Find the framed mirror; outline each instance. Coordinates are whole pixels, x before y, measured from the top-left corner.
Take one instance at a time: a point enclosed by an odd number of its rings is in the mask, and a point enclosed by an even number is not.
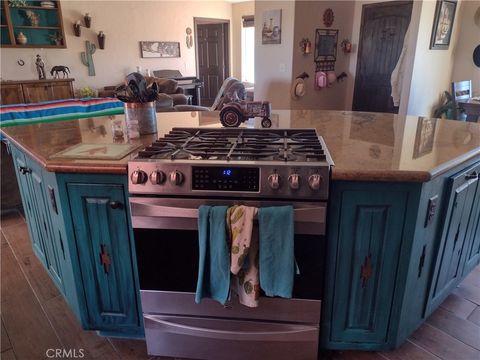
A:
[[[338,30],[328,29],[316,29],[315,52],[315,61],[335,61],[336,59],[337,46],[338,34]]]

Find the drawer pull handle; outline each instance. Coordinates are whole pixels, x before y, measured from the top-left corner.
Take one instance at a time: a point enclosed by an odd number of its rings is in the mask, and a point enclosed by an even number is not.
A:
[[[109,272],[109,267],[111,263],[110,257],[109,256],[107,252],[106,245],[101,245],[100,260],[102,267],[103,265],[104,271],[107,275]]]
[[[361,266],[360,277],[362,281],[362,288],[365,288],[367,285],[368,280],[369,280],[373,273],[373,268],[371,260],[371,254],[369,254],[369,255],[365,257],[365,261],[364,262]]]
[[[475,171],[470,174],[467,174],[465,177],[466,180],[473,180],[478,178],[479,176],[479,174]]]
[[[110,202],[110,206],[112,209],[116,209],[121,208],[122,204],[120,202],[114,201],[112,201]]]
[[[28,173],[28,174],[32,173],[32,170],[30,168],[22,166],[20,166],[19,169],[20,172],[24,175]]]

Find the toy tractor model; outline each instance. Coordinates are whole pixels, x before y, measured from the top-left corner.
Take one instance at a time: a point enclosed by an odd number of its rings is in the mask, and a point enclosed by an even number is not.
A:
[[[270,128],[272,124],[270,119],[271,107],[270,103],[267,101],[247,101],[243,100],[237,102],[227,103],[222,109],[220,113],[220,120],[223,126],[228,127],[238,127],[243,122],[252,117],[262,117],[261,125],[265,128]]]

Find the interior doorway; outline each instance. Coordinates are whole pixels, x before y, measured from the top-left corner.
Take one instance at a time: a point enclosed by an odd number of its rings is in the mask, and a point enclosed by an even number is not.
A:
[[[194,18],[195,35],[196,43],[196,63],[197,77],[204,83],[201,93],[202,105],[207,106],[211,106],[221,87],[225,79],[230,75],[229,60],[229,51],[230,47],[229,40],[229,34],[230,24],[229,20],[198,18]]]
[[[363,6],[356,74],[352,110],[360,111],[398,113],[398,107],[394,107],[391,94],[390,78],[400,56],[406,31],[410,22],[413,1],[392,1],[383,3],[369,4]]]

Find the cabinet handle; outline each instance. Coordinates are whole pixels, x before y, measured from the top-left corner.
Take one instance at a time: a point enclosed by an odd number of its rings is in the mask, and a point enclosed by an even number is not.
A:
[[[420,278],[421,277],[424,265],[426,253],[426,245],[423,246],[422,255],[421,255],[419,260],[418,273],[418,278]]]
[[[22,166],[20,166],[19,169],[20,172],[24,175],[28,173],[28,174],[32,173],[32,170],[30,168]]]
[[[371,259],[371,254],[369,254],[369,255],[365,257],[365,261],[364,262],[361,266],[360,277],[362,281],[362,288],[365,288],[367,285],[368,280],[369,280],[373,273],[373,269]]]
[[[100,262],[104,269],[104,271],[107,275],[109,272],[109,266],[111,263],[110,258],[107,252],[106,245],[101,244],[100,258]]]
[[[467,180],[473,180],[478,178],[479,176],[479,174],[475,171],[471,173],[466,175],[465,178]]]
[[[110,202],[110,206],[112,209],[116,209],[121,208],[122,204],[120,202],[114,201],[112,201]]]

